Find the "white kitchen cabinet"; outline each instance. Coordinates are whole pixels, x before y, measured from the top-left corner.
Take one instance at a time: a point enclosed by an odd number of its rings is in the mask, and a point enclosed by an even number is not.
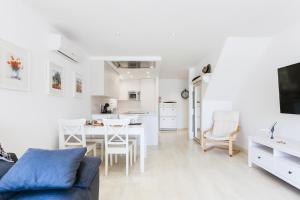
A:
[[[103,61],[99,60],[96,61],[93,61],[91,65],[90,76],[91,84],[91,95],[96,96],[105,96],[115,98],[119,98],[119,94],[120,82],[119,74],[107,63]]]
[[[160,106],[160,130],[176,130],[177,128],[177,103],[161,103]]]
[[[141,94],[139,95],[141,95],[140,100],[141,98],[141,109],[144,111],[151,112],[155,112],[157,103],[156,91],[156,87],[155,80],[153,79],[141,79],[140,81],[140,85],[141,91],[140,89]]]
[[[129,100],[128,97],[128,92],[131,91],[140,91],[141,89],[141,85],[140,80],[136,80],[138,79],[134,80],[122,80],[120,81],[119,94],[119,100]]]

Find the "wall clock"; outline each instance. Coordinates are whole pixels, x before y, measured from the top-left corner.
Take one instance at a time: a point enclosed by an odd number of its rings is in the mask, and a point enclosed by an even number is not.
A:
[[[186,89],[184,89],[181,93],[181,97],[184,99],[188,99],[189,97],[189,91]]]

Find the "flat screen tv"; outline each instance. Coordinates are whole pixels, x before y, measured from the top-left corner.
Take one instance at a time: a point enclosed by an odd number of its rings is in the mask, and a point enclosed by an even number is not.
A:
[[[279,93],[280,97],[280,109],[281,113],[296,114],[300,114],[300,63],[299,63],[281,68],[278,69]]]

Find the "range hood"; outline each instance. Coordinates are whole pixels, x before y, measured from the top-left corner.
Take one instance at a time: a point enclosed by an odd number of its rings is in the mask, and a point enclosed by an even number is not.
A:
[[[149,61],[112,61],[113,64],[118,68],[136,69],[147,68],[145,69],[150,68],[155,68],[155,62]]]

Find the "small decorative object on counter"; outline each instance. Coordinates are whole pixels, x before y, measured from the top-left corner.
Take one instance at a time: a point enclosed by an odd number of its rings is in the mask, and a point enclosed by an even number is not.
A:
[[[277,122],[276,122],[271,126],[270,131],[271,134],[270,139],[274,139],[274,135],[275,127],[277,124]]]

